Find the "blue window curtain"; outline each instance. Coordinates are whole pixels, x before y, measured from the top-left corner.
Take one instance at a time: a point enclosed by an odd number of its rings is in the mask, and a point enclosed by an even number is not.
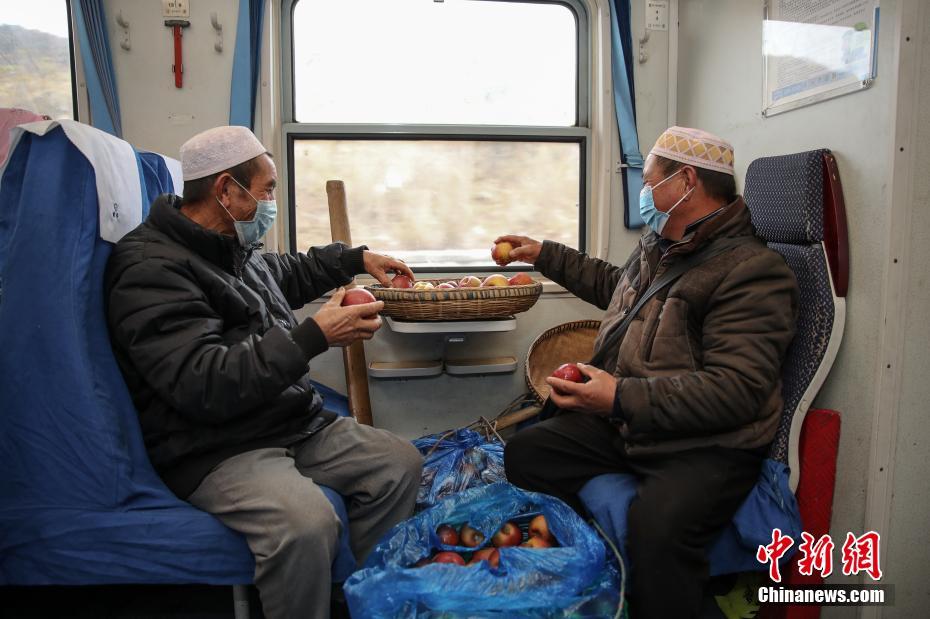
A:
[[[81,0],[72,3],[77,29],[78,41],[87,85],[92,126],[108,132],[118,137],[122,137],[121,119],[116,81],[107,31],[103,0]]]
[[[255,109],[259,76],[265,0],[239,0],[239,8],[231,85],[229,123],[233,125],[245,126],[254,129],[255,121]]]
[[[633,73],[633,64],[632,37],[630,19],[631,13],[629,0],[611,0],[611,24],[612,78],[616,113],[622,151],[622,161],[626,166],[623,170],[623,177],[626,196],[626,205],[624,211],[624,225],[628,228],[638,228],[644,225],[639,209],[639,193],[642,186],[642,175],[643,159],[639,146],[636,125]]]

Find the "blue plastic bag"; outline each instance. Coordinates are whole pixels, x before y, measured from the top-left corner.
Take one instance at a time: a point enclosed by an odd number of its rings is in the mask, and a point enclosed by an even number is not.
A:
[[[416,505],[416,510],[420,511],[435,504],[439,500],[465,490],[506,480],[503,461],[504,444],[487,440],[477,432],[467,429],[459,429],[452,434],[446,433],[439,433],[417,439],[412,442],[425,458]]]
[[[504,482],[466,491],[441,501],[437,505],[394,527],[373,550],[362,569],[354,573],[345,583],[344,590],[353,618],[512,617],[613,617],[619,602],[619,573],[607,562],[605,546],[596,533],[571,508],[553,497],[523,491]],[[531,513],[543,513],[560,547],[544,549],[513,547],[499,549],[500,565],[494,570],[486,561],[470,567],[432,563],[420,568],[410,567],[435,550],[472,551],[467,548],[441,545],[435,532],[440,523],[466,523],[484,533],[487,545],[495,532],[507,521]]]

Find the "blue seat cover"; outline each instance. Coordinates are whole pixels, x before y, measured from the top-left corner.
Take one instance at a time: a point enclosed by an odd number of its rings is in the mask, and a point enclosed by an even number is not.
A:
[[[0,585],[59,585],[193,583],[218,585],[252,583],[255,563],[244,539],[211,516],[176,498],[162,483],[147,459],[136,412],[111,350],[104,313],[103,273],[112,245],[98,237],[98,204],[94,169],[58,128],[41,137],[26,133],[12,154],[0,188],[0,373]],[[160,156],[142,153],[138,160],[146,207],[158,194],[173,191],[169,172]],[[332,579],[342,581],[355,569],[346,525]],[[324,387],[325,407],[346,414],[345,399]],[[348,523],[343,499],[331,489],[323,488],[343,522]]]
[[[759,545],[770,544],[772,529],[777,528],[794,539],[800,539],[801,527],[800,515],[795,497],[789,489],[787,466],[777,461],[766,459],[759,480],[730,523],[707,550],[711,576],[744,571],[764,570],[768,566],[755,560],[755,552]],[[636,496],[637,482],[634,475],[617,473],[601,475],[589,480],[579,492],[579,498],[626,560],[627,518],[629,507]],[[795,546],[781,558],[780,563],[788,562],[796,550]],[[627,562],[629,572],[636,567]]]

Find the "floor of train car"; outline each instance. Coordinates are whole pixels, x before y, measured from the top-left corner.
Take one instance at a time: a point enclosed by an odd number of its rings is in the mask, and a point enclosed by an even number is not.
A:
[[[53,587],[0,587],[0,619],[229,619],[233,617],[231,587],[222,587],[191,585],[153,586],[123,586]],[[734,581],[729,576],[713,579],[705,594],[702,619],[726,619],[712,596],[728,592]],[[257,591],[250,586],[250,619],[262,619]],[[341,619],[350,617],[344,607],[336,606],[331,619]]]

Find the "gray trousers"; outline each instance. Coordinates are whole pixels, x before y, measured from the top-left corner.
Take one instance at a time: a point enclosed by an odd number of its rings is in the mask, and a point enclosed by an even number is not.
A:
[[[331,588],[331,568],[343,526],[332,506],[317,484],[328,486],[346,498],[352,549],[360,565],[384,532],[413,513],[423,459],[411,443],[387,431],[362,425],[349,418],[339,418],[320,432],[288,448],[258,449],[229,458],[215,467],[187,500],[220,519],[226,526],[243,534],[256,560],[255,582],[260,594],[264,615],[269,619],[308,619],[328,617]]]

